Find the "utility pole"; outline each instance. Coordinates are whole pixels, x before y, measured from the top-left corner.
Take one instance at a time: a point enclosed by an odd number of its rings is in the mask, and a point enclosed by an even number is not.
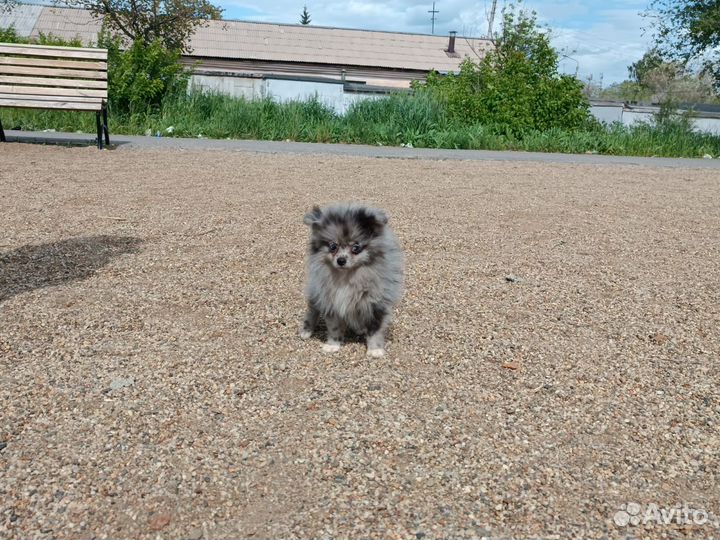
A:
[[[487,32],[489,41],[494,39],[493,32],[493,27],[497,4],[497,0],[492,0],[492,6],[490,12],[488,16],[488,32]]]
[[[435,9],[435,2],[433,2],[432,8],[433,9],[428,11],[428,13],[431,13],[431,24],[432,24],[431,28],[431,32],[434,36],[434,26],[436,18],[435,15],[440,12],[439,11]]]

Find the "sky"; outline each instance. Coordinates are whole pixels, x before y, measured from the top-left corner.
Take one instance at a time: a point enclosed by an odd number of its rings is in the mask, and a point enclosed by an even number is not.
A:
[[[561,58],[560,71],[572,74],[578,69],[578,76],[585,81],[590,76],[597,82],[602,79],[603,87],[627,79],[627,66],[639,59],[650,46],[651,38],[650,32],[644,30],[650,21],[642,15],[647,6],[647,1],[623,0],[577,0],[570,2],[559,0],[525,0],[522,5],[537,12],[539,24],[550,29],[553,46],[569,58]],[[431,33],[430,12],[433,0],[418,2],[406,0],[350,0],[340,1],[318,0],[214,0],[216,4],[224,8],[223,18],[284,23],[297,23],[305,4],[314,25],[420,33]],[[487,14],[493,0],[436,0],[435,34],[445,35],[453,29],[460,35],[476,37],[485,35],[488,27]],[[499,0],[496,21],[500,20],[500,11],[505,1]]]

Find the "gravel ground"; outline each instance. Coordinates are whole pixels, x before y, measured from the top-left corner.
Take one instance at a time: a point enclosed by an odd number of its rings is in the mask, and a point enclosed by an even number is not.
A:
[[[64,148],[7,143],[0,150],[0,538],[432,538],[493,537],[658,538],[719,536],[713,523],[639,523],[651,503],[666,511],[678,504],[720,515],[720,372],[720,179],[717,171],[593,165],[403,160],[212,151]],[[368,360],[362,343],[349,343],[337,356],[322,355],[319,340],[301,341],[296,334],[303,307],[304,211],[314,203],[353,199],[371,201],[387,209],[407,256],[406,294],[397,312],[385,359]]]

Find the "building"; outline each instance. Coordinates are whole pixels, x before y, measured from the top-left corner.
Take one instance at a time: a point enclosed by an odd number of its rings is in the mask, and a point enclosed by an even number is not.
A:
[[[183,62],[192,67],[191,89],[201,89],[254,99],[268,97],[278,100],[303,99],[315,96],[342,113],[354,101],[409,88],[411,81],[424,79],[432,69],[444,73],[457,71],[465,58],[480,59],[492,45],[488,40],[461,37],[454,34],[443,36],[324,27],[226,20],[210,21],[197,29],[191,40],[192,52],[183,57]],[[19,35],[36,38],[40,33],[56,35],[65,39],[80,38],[86,46],[96,41],[101,22],[86,10],[24,4],[8,14],[0,15],[0,27],[14,26]]]
[[[424,79],[432,69],[442,73],[457,72],[464,58],[481,59],[493,45],[486,39],[348,29],[325,27],[221,20],[211,21],[197,29],[191,40],[192,51],[181,60],[193,69],[190,89],[220,92],[249,99],[270,98],[280,101],[316,97],[342,114],[356,100],[376,97],[409,88],[411,81]],[[22,4],[9,13],[0,12],[0,28],[14,27],[19,36],[38,38],[40,34],[52,34],[65,39],[79,38],[86,46],[96,42],[101,23],[86,10],[42,5]],[[658,106],[617,102],[591,101],[591,113],[599,120],[609,124],[615,122],[629,126],[642,122],[651,122],[659,110]],[[693,126],[699,131],[720,135],[720,109],[712,106],[691,104],[681,108],[694,111]]]

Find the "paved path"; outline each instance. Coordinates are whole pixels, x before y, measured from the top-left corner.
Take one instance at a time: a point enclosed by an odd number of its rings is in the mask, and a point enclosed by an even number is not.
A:
[[[720,169],[720,159],[657,158],[617,156],[504,151],[432,149],[416,149],[361,145],[244,140],[229,140],[155,137],[115,135],[110,140],[119,148],[166,148],[187,149],[232,150],[265,153],[326,154],[387,158],[444,160],[462,160],[529,161],[551,163],[599,164],[603,165],[614,164],[680,168]],[[6,131],[8,141],[80,145],[94,145],[94,137],[88,134]]]

